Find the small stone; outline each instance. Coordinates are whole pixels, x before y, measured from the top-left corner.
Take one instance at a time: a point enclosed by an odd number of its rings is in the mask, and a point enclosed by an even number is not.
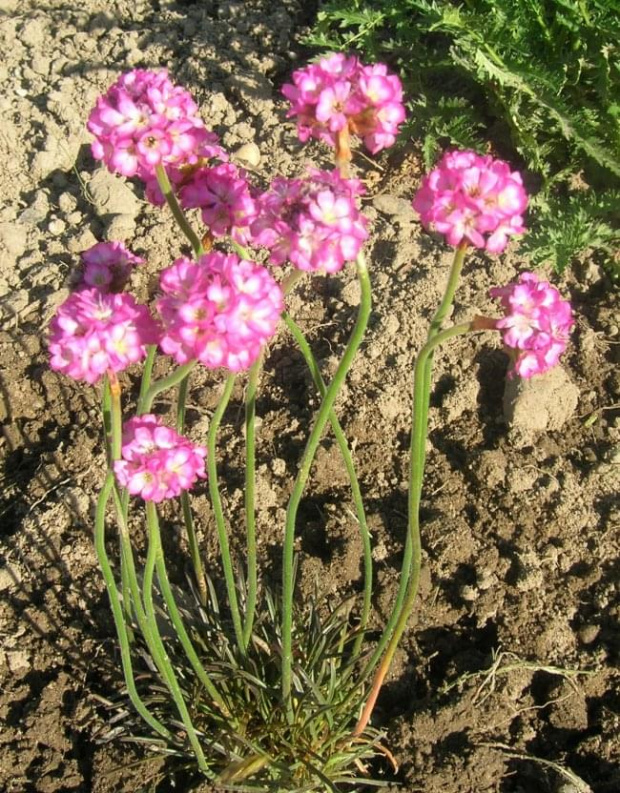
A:
[[[59,196],[58,201],[58,205],[60,209],[63,213],[69,213],[76,209],[77,205],[77,198],[72,194],[68,192],[64,192]]]
[[[36,226],[47,218],[49,211],[49,202],[47,194],[43,191],[38,191],[34,200],[19,216],[20,223],[31,226]]]
[[[238,148],[234,155],[234,159],[242,164],[246,164],[252,167],[256,167],[260,164],[261,156],[258,146],[252,142],[248,142]]]
[[[574,385],[561,367],[556,366],[545,374],[526,379],[517,376],[506,379],[503,405],[505,418],[509,427],[511,441],[519,448],[533,444],[541,432],[559,430],[570,420],[577,406],[580,390]]]
[[[579,639],[582,644],[587,645],[591,644],[595,641],[598,636],[600,632],[600,627],[594,624],[588,624],[579,629],[578,635]]]
[[[472,602],[478,599],[479,593],[476,587],[469,585],[463,585],[460,589],[459,593],[462,599],[467,602]]]
[[[82,213],[78,211],[70,212],[67,217],[67,221],[70,225],[75,226],[81,223],[83,219]]]
[[[61,219],[57,218],[48,223],[48,232],[54,236],[59,236],[65,232],[66,228],[66,223]]]

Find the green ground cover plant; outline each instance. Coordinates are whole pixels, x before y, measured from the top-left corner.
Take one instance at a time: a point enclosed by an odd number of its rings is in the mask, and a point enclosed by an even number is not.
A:
[[[322,7],[306,43],[322,49],[363,52],[367,59],[386,59],[399,69],[412,99],[410,122],[402,138],[419,140],[426,168],[432,164],[445,146],[459,146],[484,151],[489,136],[503,156],[520,156],[528,174],[534,198],[531,207],[537,231],[523,245],[535,264],[550,261],[560,272],[580,254],[590,250],[617,276],[620,271],[617,252],[620,205],[620,63],[618,57],[620,34],[620,4],[615,0],[469,0],[460,3],[449,0],[333,0]]]

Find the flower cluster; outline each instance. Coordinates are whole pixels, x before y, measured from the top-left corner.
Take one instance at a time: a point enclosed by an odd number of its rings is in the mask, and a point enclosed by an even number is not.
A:
[[[143,259],[133,254],[120,242],[99,242],[81,254],[81,259],[84,266],[83,277],[83,283],[88,287],[95,287],[102,292],[120,292],[124,287],[134,266],[145,263]]]
[[[562,299],[557,289],[545,281],[541,281],[536,274],[527,272],[521,274],[518,282],[504,287],[497,287],[490,290],[491,296],[500,300],[505,312],[505,317],[496,321],[495,326],[501,330],[504,344],[515,351],[514,371],[525,379],[546,372],[556,364],[566,347],[570,330],[574,323],[570,303]]]
[[[223,163],[209,168],[203,168],[197,171],[187,183],[180,188],[179,197],[183,208],[200,208],[203,221],[208,227],[213,237],[230,236],[241,245],[247,243],[249,238],[249,227],[257,214],[255,202],[251,197],[248,182],[238,167],[231,163]]]
[[[347,57],[342,54],[332,54],[293,73],[293,84],[283,85],[282,92],[292,105],[287,117],[297,117],[299,139],[305,142],[310,138],[317,138],[333,146],[337,145],[337,135],[345,129],[362,138],[365,145],[373,154],[394,144],[399,124],[405,119],[405,110],[402,101],[402,87],[398,76],[388,74],[385,64],[363,66],[355,56]]]
[[[138,305],[131,295],[101,292],[98,288],[86,288],[72,294],[59,308],[50,325],[49,348],[51,355],[51,367],[75,379],[95,383],[109,370],[119,372],[145,357],[147,345],[158,344],[160,333],[158,327],[145,306]]]
[[[258,197],[258,217],[251,227],[254,243],[270,249],[270,263],[279,265],[288,260],[299,270],[333,272],[341,269],[345,262],[355,259],[368,235],[366,218],[357,210],[355,198],[364,191],[359,180],[343,179],[337,171],[330,172],[311,169],[307,178],[290,180],[283,178],[275,179],[267,192]]]
[[[448,243],[455,246],[465,242],[493,253],[500,253],[505,249],[509,237],[522,234],[524,230],[522,214],[526,208],[528,199],[519,172],[512,172],[506,162],[487,156],[481,156],[472,151],[452,151],[445,154],[435,169],[425,176],[421,187],[413,201],[414,209],[420,214],[422,223],[428,229],[436,230],[445,236]]]
[[[205,460],[207,449],[190,441],[162,423],[160,418],[152,414],[145,414],[128,420],[124,426],[122,446],[122,459],[114,462],[114,471],[120,485],[126,488],[133,495],[140,495],[144,500],[156,502],[175,497],[192,487],[198,478],[205,478]]]
[[[92,147],[93,156],[105,163],[109,170],[127,176],[137,176],[145,180],[152,179],[156,166],[162,164],[175,166],[191,160],[203,144],[208,143],[212,137],[197,114],[197,106],[187,91],[171,82],[165,69],[154,71],[137,69],[121,75],[104,96],[100,96],[88,120],[88,129],[95,137]]]
[[[258,357],[263,347],[274,333],[283,307],[283,300],[281,288],[266,268],[233,255],[214,252],[203,255],[196,261],[181,257],[173,265],[162,272],[160,282],[164,296],[156,303],[165,330],[160,347],[180,364],[196,359],[210,368],[222,366],[232,371],[247,369]]]

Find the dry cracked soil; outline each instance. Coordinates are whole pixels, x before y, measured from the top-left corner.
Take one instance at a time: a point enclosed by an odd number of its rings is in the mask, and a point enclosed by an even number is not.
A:
[[[84,388],[48,369],[44,328],[74,281],[80,251],[103,239],[121,239],[148,261],[133,283],[141,300],[154,300],[157,272],[183,249],[169,215],[145,203],[138,188],[110,175],[92,160],[85,120],[96,99],[125,69],[163,67],[194,94],[209,125],[233,153],[246,143],[259,145],[263,178],[297,174],[305,163],[326,164],[329,153],[319,146],[300,147],[278,88],[307,55],[298,42],[316,7],[296,1],[0,0],[0,131],[0,314],[2,506],[0,548],[0,789],[9,793],[83,791],[194,790],[191,778],[170,775],[162,760],[129,743],[103,740],[111,733],[106,703],[123,688],[112,619],[92,543],[93,506],[105,467],[96,388]],[[506,381],[507,360],[495,335],[455,341],[437,356],[422,517],[424,554],[420,598],[376,712],[400,771],[380,770],[397,790],[436,793],[616,793],[620,788],[618,727],[620,722],[618,555],[620,445],[620,315],[611,284],[595,262],[584,260],[559,282],[574,304],[577,322],[562,370],[527,385]],[[372,530],[376,580],[373,620],[380,627],[394,598],[405,532],[407,461],[412,364],[450,268],[450,251],[421,231],[410,202],[422,172],[413,146],[406,145],[386,156],[355,159],[355,172],[367,185],[364,207],[373,227],[368,250],[374,294],[371,328],[336,407],[355,454]],[[286,498],[316,401],[301,358],[283,329],[270,349],[259,397],[260,441],[258,465],[259,551],[266,577],[277,571]],[[300,594],[319,590],[334,603],[360,587],[360,545],[336,448],[328,435],[322,444],[299,526]],[[349,269],[329,278],[308,278],[291,297],[289,309],[308,334],[326,376],[332,374],[355,317],[359,296],[353,274]],[[528,266],[516,245],[503,258],[470,255],[454,306],[455,320],[494,310],[487,291]],[[243,382],[237,386],[221,432],[228,504],[234,515],[242,500],[238,469]],[[221,388],[221,373],[202,371],[191,384],[188,414],[197,438],[205,429]],[[218,558],[204,489],[198,496],[200,537],[211,559]]]

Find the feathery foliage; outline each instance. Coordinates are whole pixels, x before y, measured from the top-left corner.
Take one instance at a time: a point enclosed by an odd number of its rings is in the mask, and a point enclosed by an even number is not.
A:
[[[620,8],[619,0],[466,0],[463,4],[447,0],[333,0],[322,8],[307,42],[320,48],[362,51],[367,59],[389,59],[401,72],[413,101],[409,133],[419,141],[428,167],[445,145],[465,146],[481,151],[486,146],[481,131],[488,129],[495,144],[508,157],[520,156],[538,193],[533,210],[539,229],[528,245],[536,261],[550,260],[560,272],[579,253],[592,248],[613,264],[611,249],[618,240],[618,210],[605,211],[614,191],[620,189]],[[571,178],[578,172],[589,189],[585,197],[570,192]]]

